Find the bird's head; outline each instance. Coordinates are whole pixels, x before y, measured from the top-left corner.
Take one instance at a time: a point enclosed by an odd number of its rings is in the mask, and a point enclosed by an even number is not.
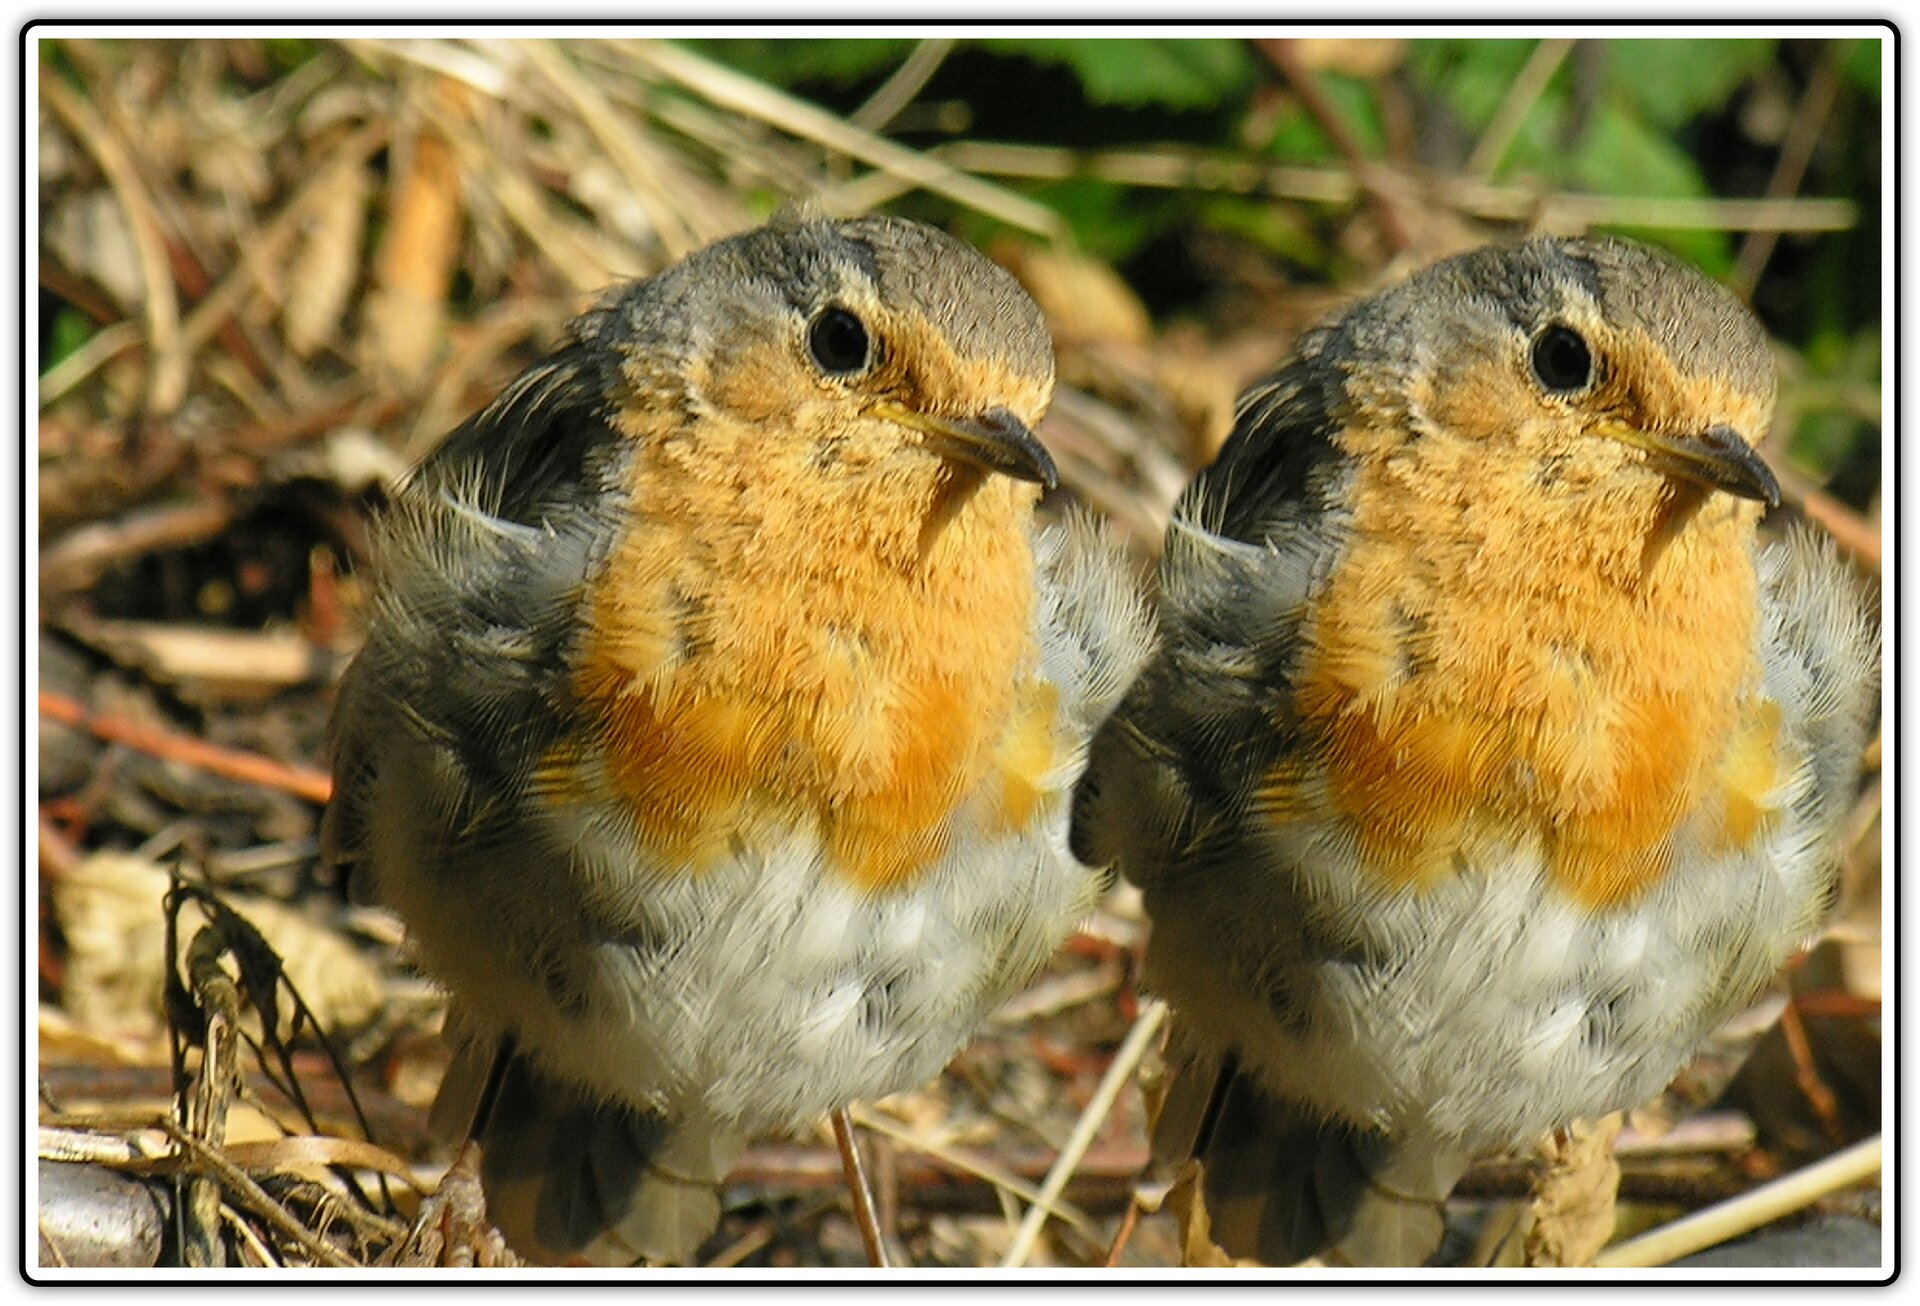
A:
[[[1538,239],[1513,248],[1480,250],[1436,265],[1352,311],[1341,323],[1334,355],[1346,373],[1348,394],[1391,410],[1401,429],[1420,439],[1432,436],[1470,442],[1475,459],[1490,469],[1522,466],[1546,491],[1580,494],[1609,489],[1628,495],[1676,483],[1772,505],[1780,498],[1776,478],[1752,447],[1767,431],[1777,385],[1767,339],[1758,322],[1732,294],[1684,262],[1635,243],[1612,239]]]
[[[704,426],[731,434],[712,449],[738,464],[803,468],[810,475],[856,481],[923,479],[930,470],[963,468],[1051,487],[1058,479],[1054,461],[1033,433],[1051,398],[1055,360],[1040,310],[1009,274],[960,240],[918,223],[880,216],[839,222],[792,216],[710,247],[602,309],[605,327],[656,346],[627,351],[635,393],[672,395],[694,421],[658,424],[698,445]]]

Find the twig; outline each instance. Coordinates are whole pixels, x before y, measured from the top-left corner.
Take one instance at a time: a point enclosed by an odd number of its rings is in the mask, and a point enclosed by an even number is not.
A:
[[[173,1149],[162,1150],[157,1125],[120,1133],[41,1124],[37,1126],[36,1159],[66,1163],[89,1164],[140,1174],[168,1173],[178,1169],[179,1154]]]
[[[1803,1020],[1791,995],[1780,1013],[1779,1026],[1792,1063],[1795,1083],[1810,1107],[1829,1143],[1839,1145],[1846,1141],[1846,1130],[1840,1119],[1836,1097],[1821,1077]]]
[[[185,547],[209,540],[226,529],[232,518],[232,507],[222,499],[202,500],[194,503],[136,510],[114,520],[93,523],[73,530],[48,546],[40,557],[39,579],[42,595],[66,593],[90,587],[110,565],[160,550]]]
[[[140,327],[131,321],[122,321],[98,331],[60,362],[47,370],[38,379],[38,406],[44,408],[54,403],[112,359],[130,349],[139,347],[145,338]]]
[[[830,1119],[845,1173],[856,1225],[860,1233],[870,1268],[889,1268],[890,1262],[875,1212],[871,1189],[853,1133],[853,1127],[846,1108],[842,1107],[831,1112]]]
[[[189,299],[197,299],[211,288],[211,278],[187,244],[178,238],[163,241],[173,281]],[[265,380],[268,370],[266,362],[237,321],[229,317],[219,325],[217,332],[223,349],[241,364],[254,379]]]
[[[462,83],[493,98],[525,107],[517,70],[503,67],[474,50],[442,41],[413,39],[349,39],[341,42],[345,49],[360,57],[383,55],[427,69]]]
[[[311,407],[284,417],[238,427],[228,434],[226,452],[261,460],[339,426],[352,422],[374,428],[391,421],[410,407],[412,401],[400,394],[377,395],[368,392],[364,377],[345,380],[317,396]]]
[[[313,1134],[224,1144],[224,1154],[236,1166],[249,1171],[273,1172],[336,1167],[351,1167],[397,1178],[415,1191],[423,1191],[409,1163],[384,1147],[359,1139]]]
[[[1312,71],[1299,62],[1291,39],[1262,39],[1254,42],[1282,76],[1310,116],[1344,158],[1355,181],[1374,201],[1386,237],[1396,254],[1412,248],[1414,237],[1399,207],[1399,199],[1377,184],[1378,166],[1366,154],[1334,104],[1322,90]]]
[[[1703,1173],[1693,1170],[1670,1174],[1659,1170],[1624,1170],[1620,1177],[1618,1196],[1622,1203],[1658,1204],[1697,1209],[1750,1191],[1750,1181],[1722,1179],[1717,1173]],[[1525,1162],[1503,1161],[1479,1163],[1464,1176],[1451,1193],[1454,1198],[1478,1201],[1525,1201],[1533,1196],[1539,1167]]]
[[[629,275],[638,269],[621,266],[619,260],[592,246],[585,236],[560,218],[538,189],[518,167],[501,166],[499,156],[470,125],[445,122],[430,112],[428,116],[444,129],[470,174],[485,183],[488,199],[525,232],[553,268],[561,273],[574,293],[584,293],[603,287],[621,275]]]
[[[122,321],[125,316],[118,304],[114,302],[88,278],[52,263],[53,253],[43,252],[38,274],[39,286],[91,318],[95,327],[103,327]]]
[[[1882,534],[1877,524],[1868,521],[1848,506],[1819,489],[1791,468],[1782,466],[1776,461],[1776,469],[1783,491],[1790,503],[1797,499],[1800,512],[1821,526],[1865,567],[1874,572],[1881,570]]]
[[[550,41],[533,40],[519,46],[528,60],[554,85],[629,182],[634,199],[646,210],[648,220],[670,257],[675,260],[717,233],[696,233],[669,201],[672,187],[662,185],[656,160],[649,159],[645,145],[635,138],[630,124],[614,112],[604,95],[575,69]]]
[[[615,102],[667,126],[708,150],[728,177],[728,188],[738,195],[753,188],[734,175],[733,169],[744,169],[782,194],[805,195],[818,190],[817,156],[805,145],[784,136],[775,141],[768,123],[727,112],[716,112],[714,106],[692,97],[660,93],[653,84],[633,78],[627,52],[617,43],[584,43],[574,50],[582,65],[594,68],[606,82],[602,90]]]
[[[1882,1136],[1876,1135],[1815,1164],[1728,1201],[1604,1250],[1594,1261],[1596,1268],[1645,1268],[1667,1264],[1760,1227],[1832,1193],[1868,1179],[1882,1169]]]
[[[1127,1204],[1103,1262],[1103,1268],[1117,1268],[1145,1209],[1136,1194]]]
[[[56,692],[40,690],[38,700],[39,715],[161,759],[180,763],[227,779],[282,791],[315,803],[326,803],[331,793],[331,778],[315,769],[291,766],[262,756],[216,745],[203,740],[151,726],[122,717],[94,714],[76,700]]]
[[[225,1207],[221,1212],[224,1224],[230,1229],[238,1242],[244,1265],[250,1268],[286,1268],[283,1260],[275,1254],[256,1230],[235,1211]]]
[[[257,286],[271,290],[273,274],[283,267],[288,248],[316,206],[330,194],[336,175],[333,166],[318,169],[311,179],[263,226],[249,236],[237,263],[185,318],[180,331],[186,350],[195,350],[219,330],[233,312],[239,298]],[[364,161],[388,142],[391,120],[382,117],[365,125],[332,151],[330,161],[335,166]]]
[[[1677,1121],[1671,1127],[1651,1135],[1639,1132],[1630,1122],[1615,1141],[1615,1154],[1623,1158],[1741,1151],[1752,1147],[1757,1131],[1750,1117],[1739,1111],[1701,1111]]]
[[[241,1084],[236,1052],[240,1007],[238,983],[216,962],[217,945],[208,930],[197,932],[187,952],[188,984],[197,1010],[204,1015],[201,1063],[176,1107],[182,1119],[177,1130],[168,1122],[168,1133],[212,1157],[224,1141],[229,1110]],[[217,1235],[221,1189],[216,1177],[190,1170],[184,1176],[179,1205],[182,1262],[191,1267],[224,1266],[226,1257]],[[178,980],[169,963],[168,984],[170,992]]]
[[[171,1121],[166,1121],[165,1127],[170,1137],[216,1177],[220,1183],[281,1234],[321,1264],[338,1268],[353,1268],[355,1263],[314,1237],[286,1208],[263,1189],[249,1176]]]
[[[55,75],[40,79],[41,99],[77,137],[97,162],[125,212],[135,246],[142,278],[147,335],[152,369],[148,377],[147,402],[149,411],[165,414],[174,410],[185,397],[190,345],[183,335],[177,289],[171,274],[159,220],[126,149],[93,109]]]
[[[71,873],[80,861],[80,855],[75,844],[42,814],[38,818],[38,868],[43,877],[55,879]]]
[[[1566,38],[1542,39],[1531,53],[1488,122],[1465,165],[1464,171],[1468,176],[1487,177],[1491,175],[1511,145],[1523,123],[1574,46],[1574,41]]]
[[[938,1162],[951,1171],[980,1180],[1002,1193],[1010,1194],[1029,1204],[1046,1205],[1039,1190],[1015,1173],[961,1150],[911,1132],[894,1122],[856,1105],[851,1112],[853,1120],[863,1128],[887,1138],[914,1152]],[[1073,1204],[1057,1199],[1050,1207],[1051,1214],[1084,1233],[1093,1230],[1093,1221]],[[1127,1158],[1126,1173],[1133,1173],[1138,1167],[1133,1158]]]
[[[323,684],[334,661],[332,654],[291,630],[243,630],[139,620],[95,620],[74,615],[60,627],[126,666],[134,666],[155,680],[171,684],[190,682],[206,693],[228,697],[263,697],[280,689]]]
[[[1042,1200],[1029,1208],[1002,1262],[1002,1268],[1018,1268],[1025,1263],[1047,1218],[1048,1208],[1064,1189],[1080,1159],[1087,1150],[1167,1014],[1165,1003],[1155,999],[1143,1008],[1080,1117],[1073,1132],[1039,1190]]]
[[[1363,192],[1360,184],[1343,168],[1266,164],[1216,152],[1174,147],[1134,150],[1077,151],[1066,148],[963,140],[934,148],[927,155],[972,173],[1051,180],[1088,176],[1127,185],[1261,195],[1332,205],[1353,204]],[[1757,199],[1631,197],[1568,191],[1550,192],[1459,177],[1413,174],[1423,195],[1485,221],[1526,222],[1544,211],[1571,225],[1628,225],[1671,230],[1819,232],[1850,229],[1856,221],[1856,207],[1848,200],[1819,198]],[[891,177],[863,178],[845,188],[844,203],[879,203],[899,190],[866,189],[893,186]]]
[[[872,132],[882,131],[923,89],[957,44],[953,38],[931,38],[918,43],[900,65],[874,93],[848,116],[848,122],[859,129]]]
[[[1049,978],[1010,998],[987,1016],[989,1024],[995,1026],[1015,1026],[1046,1017],[1101,998],[1119,988],[1125,979],[1124,967],[1116,956],[1089,967],[1083,967]]]
[[[816,142],[1019,228],[1052,239],[1064,238],[1068,231],[1063,220],[1049,208],[963,172],[946,163],[864,131],[808,103],[665,42],[642,41],[627,48],[639,62],[721,106],[768,123],[788,133]]]
[[[1861,793],[1842,828],[1840,843],[1843,885],[1858,885],[1864,880],[1865,868],[1862,858],[1879,854],[1877,834],[1882,811],[1881,741],[1878,731],[1863,752],[1861,769],[1872,777]]]
[[[1822,129],[1833,106],[1840,82],[1832,43],[1828,41],[1812,71],[1781,146],[1778,161],[1764,193],[1771,200],[1793,195],[1800,185]],[[1742,299],[1750,299],[1761,274],[1778,241],[1778,232],[1754,231],[1742,242],[1729,283]]]
[[[693,99],[657,97],[646,107],[654,119],[713,153],[729,169],[739,169],[786,194],[804,194],[814,189],[817,183],[809,168],[787,154],[799,155],[804,147],[788,144],[785,151],[772,149],[740,129],[740,120],[730,115],[716,113]],[[735,190],[746,190],[738,174],[729,172]]]
[[[778,1229],[773,1219],[763,1219],[758,1222],[744,1235],[713,1256],[702,1268],[710,1270],[719,1270],[733,1268],[771,1242]]]

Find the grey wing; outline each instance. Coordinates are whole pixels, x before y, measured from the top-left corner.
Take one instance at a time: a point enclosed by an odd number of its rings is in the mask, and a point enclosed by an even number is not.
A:
[[[1331,440],[1341,396],[1311,359],[1295,363],[1242,397],[1235,429],[1215,462],[1196,479],[1176,504],[1159,572],[1158,649],[1096,737],[1074,803],[1075,854],[1094,864],[1116,863],[1138,885],[1201,863],[1203,850],[1235,826],[1266,770],[1290,744],[1291,670],[1297,661],[1309,599],[1331,565],[1342,535],[1335,502],[1339,464]]]
[[[1818,838],[1833,838],[1853,801],[1864,749],[1879,710],[1880,633],[1860,582],[1824,535],[1798,525],[1761,551],[1759,563],[1765,615],[1761,638],[1766,694],[1781,707],[1783,730],[1804,748],[1813,779],[1795,801]]]
[[[618,388],[617,354],[603,344],[574,341],[521,377],[498,399],[447,437],[405,484],[376,535],[376,596],[367,642],[342,681],[331,727],[334,793],[322,823],[322,856],[335,865],[356,866],[367,859],[376,793],[393,784],[415,789],[444,837],[483,829],[524,786],[570,712],[567,655],[587,577],[619,527],[617,486],[624,441],[610,425]],[[381,758],[425,759],[430,774],[383,775]],[[357,897],[369,896],[372,878],[362,869],[353,888]],[[395,732],[409,737],[409,748],[392,748]]]
[[[1044,678],[1061,691],[1061,706],[1075,742],[1087,740],[1111,711],[1147,656],[1152,640],[1152,620],[1121,548],[1090,514],[1073,509],[1060,524],[1040,531],[1035,538],[1036,571],[1040,580],[1035,615]]]

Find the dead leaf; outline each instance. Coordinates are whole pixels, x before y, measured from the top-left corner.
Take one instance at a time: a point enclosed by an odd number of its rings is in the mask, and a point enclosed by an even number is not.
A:
[[[1211,463],[1232,430],[1238,396],[1246,381],[1235,365],[1216,356],[1213,343],[1193,330],[1170,330],[1153,353],[1155,379],[1167,394],[1188,438],[1185,453],[1190,464],[1197,467]]]
[[[52,883],[53,907],[69,949],[63,987],[63,1003],[80,1027],[108,1038],[153,1036],[163,1028],[163,997],[166,968],[163,898],[171,882],[165,870],[145,859],[128,853],[100,852],[86,858]],[[227,895],[228,906],[251,922],[283,960],[285,976],[299,992],[324,1030],[352,1030],[368,1024],[384,1005],[384,987],[376,968],[343,938],[284,905],[250,894]],[[183,951],[205,917],[192,904],[183,910],[178,943]]]
[[[327,677],[328,654],[296,631],[239,631],[214,626],[128,621],[74,622],[75,633],[105,651],[123,665],[137,667],[159,681],[189,688],[194,699],[260,700],[292,687],[323,682]]]
[[[1080,253],[1007,240],[997,244],[991,252],[1011,270],[1042,310],[1058,347],[1063,349],[1096,341],[1144,346],[1152,339],[1152,326],[1147,310],[1124,280],[1106,262]]]
[[[371,179],[368,170],[355,158],[339,160],[330,167],[331,179],[301,237],[296,255],[290,260],[291,284],[287,287],[284,320],[287,345],[295,355],[305,360],[340,331],[346,306],[358,282]]]
[[[462,220],[461,177],[453,147],[434,130],[421,130],[414,135],[411,158],[392,203],[387,229],[376,259],[375,286],[366,304],[364,344],[368,361],[408,381],[422,376],[440,346]],[[467,98],[457,85],[443,78],[436,86],[443,111],[460,114]]]
[[[144,289],[132,229],[124,210],[105,188],[70,197],[55,204],[45,216],[41,230],[46,249],[65,268],[98,284],[120,308],[131,314],[138,311],[144,303]]]

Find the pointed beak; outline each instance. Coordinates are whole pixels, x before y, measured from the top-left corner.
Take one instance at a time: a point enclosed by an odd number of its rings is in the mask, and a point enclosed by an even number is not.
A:
[[[1052,489],[1059,478],[1054,460],[1029,427],[1003,406],[992,408],[977,418],[956,418],[934,415],[885,401],[875,407],[876,414],[913,430],[921,436],[923,444],[935,454]]]
[[[1656,470],[1703,486],[1776,507],[1780,501],[1780,487],[1772,471],[1741,435],[1730,426],[1716,425],[1699,434],[1679,435],[1649,432],[1623,423],[1606,428],[1602,433],[1645,452]]]

